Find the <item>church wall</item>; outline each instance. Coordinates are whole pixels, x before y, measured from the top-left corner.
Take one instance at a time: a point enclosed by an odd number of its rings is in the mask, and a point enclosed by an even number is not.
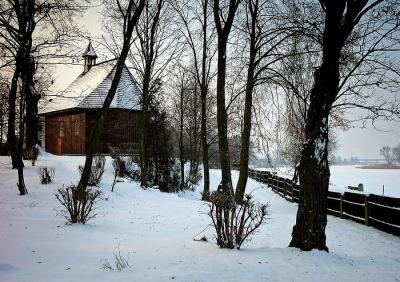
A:
[[[51,116],[47,116],[45,120],[45,134],[46,136],[45,141],[45,147],[47,152],[58,155],[67,154],[83,154],[85,151],[85,118],[85,113],[79,113],[75,114],[67,114]]]

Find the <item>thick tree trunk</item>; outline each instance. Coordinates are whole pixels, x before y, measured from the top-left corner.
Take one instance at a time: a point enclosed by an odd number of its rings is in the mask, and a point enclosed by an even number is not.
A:
[[[229,151],[229,147],[227,133],[227,115],[225,101],[225,90],[226,68],[226,50],[227,38],[224,36],[219,36],[218,41],[218,64],[217,87],[217,114],[218,136],[219,150],[222,180],[221,182],[223,191],[226,193],[230,193],[232,197],[234,196],[231,177],[230,156]]]
[[[243,120],[243,127],[241,135],[240,167],[238,183],[237,184],[235,194],[235,201],[240,204],[243,200],[248,178],[249,151],[250,141],[250,137],[252,121],[251,122],[252,112],[252,103],[253,93],[255,81],[255,72],[256,66],[255,59],[257,54],[256,45],[256,26],[258,11],[258,1],[256,4],[255,9],[250,9],[249,13],[251,17],[250,46],[249,61],[247,75],[245,98],[245,106]]]
[[[252,100],[254,84],[253,82],[254,76],[254,67],[251,65],[249,65],[248,74],[248,78],[246,88],[245,107],[243,121],[243,128],[241,136],[240,166],[239,177],[235,193],[235,201],[240,204],[243,200],[248,178],[249,151],[250,143],[251,124],[252,106]]]
[[[324,119],[320,125],[321,128],[317,138],[311,140],[305,144],[302,153],[302,157],[298,168],[300,183],[300,189],[299,204],[296,221],[296,225],[293,228],[292,239],[290,246],[299,248],[306,251],[314,249],[324,250],[328,251],[326,244],[325,230],[327,222],[327,196],[329,185],[329,180],[330,174],[328,162],[328,120]]]
[[[226,69],[226,50],[228,39],[236,12],[240,2],[240,0],[229,0],[229,5],[224,7],[228,10],[227,16],[222,14],[219,0],[214,0],[213,9],[214,20],[218,36],[218,55],[217,72],[218,70],[217,79],[217,119],[219,150],[220,160],[222,179],[221,183],[223,192],[231,195],[233,200],[234,194],[232,185],[231,174],[229,147],[227,132],[228,125],[227,118],[227,112],[225,104],[225,91]],[[228,4],[225,1],[224,5]]]
[[[300,182],[300,188],[299,203],[295,226],[293,227],[292,238],[289,246],[299,248],[302,250],[318,249],[327,251],[325,230],[327,222],[327,196],[329,185],[328,144],[328,118],[333,103],[338,93],[339,81],[339,65],[341,50],[345,41],[345,37],[340,32],[341,16],[345,8],[343,3],[338,4],[332,2],[330,8],[327,12],[323,41],[323,57],[321,66],[317,70],[315,74],[314,83],[310,98],[310,104],[307,114],[307,120],[305,128],[305,136],[307,141],[303,146],[300,162],[298,170]]]

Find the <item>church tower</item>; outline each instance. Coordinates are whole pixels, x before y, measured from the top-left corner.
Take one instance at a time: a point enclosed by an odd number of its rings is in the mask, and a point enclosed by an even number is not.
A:
[[[91,40],[89,40],[89,43],[83,55],[82,56],[84,59],[84,73],[88,72],[92,66],[96,64],[96,58],[98,57],[92,45]]]

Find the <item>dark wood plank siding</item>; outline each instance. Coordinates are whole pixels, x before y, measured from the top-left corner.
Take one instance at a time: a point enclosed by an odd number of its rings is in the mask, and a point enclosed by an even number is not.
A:
[[[47,152],[59,155],[64,154],[83,154],[85,151],[85,119],[85,113],[78,113],[74,114],[69,114],[49,116],[46,117],[45,133],[46,135],[45,139]]]
[[[111,147],[115,147],[119,145],[125,145],[137,149],[139,139],[138,132],[139,118],[140,112],[127,110],[114,109],[110,109],[108,116],[105,122],[104,132],[101,145],[101,153],[109,153]],[[96,117],[95,112],[91,111],[87,113],[86,132],[86,136],[89,136],[92,128],[94,124]]]

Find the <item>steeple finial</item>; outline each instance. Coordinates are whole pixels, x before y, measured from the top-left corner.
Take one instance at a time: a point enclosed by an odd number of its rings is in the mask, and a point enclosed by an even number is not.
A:
[[[84,59],[84,73],[85,73],[90,70],[91,67],[96,64],[96,58],[98,57],[93,46],[92,45],[90,37],[89,39],[89,43],[85,51],[82,56]]]

